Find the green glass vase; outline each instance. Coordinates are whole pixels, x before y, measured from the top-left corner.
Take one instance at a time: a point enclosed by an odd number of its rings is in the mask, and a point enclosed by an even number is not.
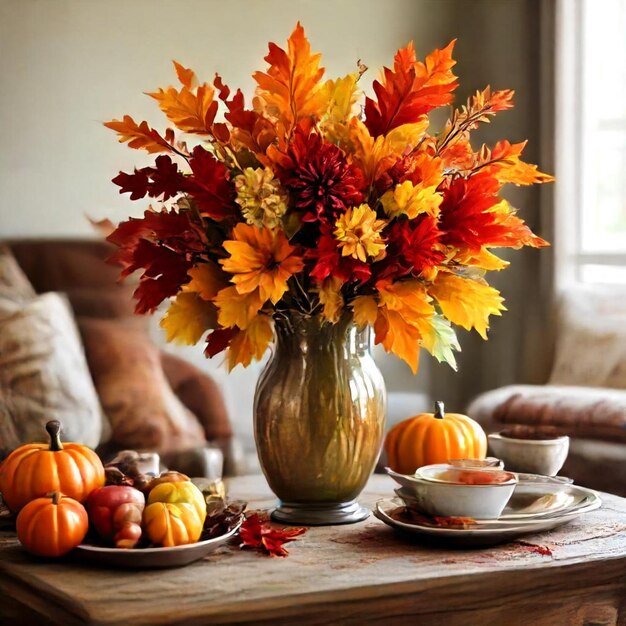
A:
[[[374,470],[382,443],[386,405],[386,396],[383,378],[370,353],[370,329],[358,330],[349,315],[345,315],[335,324],[313,317],[292,314],[287,318],[278,318],[275,323],[275,340],[271,357],[257,383],[254,407],[255,440],[262,469],[271,488],[281,501],[272,516],[282,522],[315,525],[350,523],[365,519],[370,512],[355,501]]]

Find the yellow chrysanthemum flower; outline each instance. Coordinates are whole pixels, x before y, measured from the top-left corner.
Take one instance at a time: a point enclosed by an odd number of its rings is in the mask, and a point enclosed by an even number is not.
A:
[[[268,168],[263,169],[245,168],[242,174],[235,177],[234,181],[237,192],[236,202],[241,206],[242,213],[248,224],[260,227],[265,226],[269,228],[274,228],[280,225],[287,208],[287,195],[280,185],[279,181],[275,179],[272,171]]]
[[[350,256],[364,262],[368,256],[373,257],[376,261],[384,256],[386,245],[380,233],[386,224],[385,220],[378,220],[376,213],[367,203],[350,209],[336,221],[334,235],[338,242],[343,256]]]

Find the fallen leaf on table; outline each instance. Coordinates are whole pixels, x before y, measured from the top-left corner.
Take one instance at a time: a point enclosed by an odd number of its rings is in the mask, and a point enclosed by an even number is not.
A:
[[[254,548],[271,556],[277,556],[284,557],[289,554],[282,544],[292,541],[297,537],[305,533],[307,528],[285,528],[281,529],[275,528],[265,519],[262,518],[257,512],[245,519],[240,530],[241,544],[242,548]]]

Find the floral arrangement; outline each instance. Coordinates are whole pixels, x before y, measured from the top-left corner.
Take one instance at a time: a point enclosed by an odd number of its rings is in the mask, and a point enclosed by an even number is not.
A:
[[[486,273],[509,265],[491,251],[495,248],[543,247],[548,243],[532,233],[513,207],[498,195],[505,184],[526,185],[554,180],[520,158],[525,144],[503,141],[474,150],[469,133],[500,111],[511,108],[513,91],[483,89],[454,111],[440,132],[430,132],[428,113],[451,103],[457,83],[453,70],[453,42],[418,62],[412,43],[396,53],[392,68],[385,68],[361,108],[357,103],[364,65],[342,78],[323,81],[324,70],[298,23],[284,49],[270,42],[266,70],[254,73],[256,93],[248,109],[240,89],[233,94],[217,73],[212,83],[200,83],[192,71],[174,62],[180,86],[150,92],[167,118],[185,137],[181,138],[169,127],[163,134],[129,116],[105,123],[130,147],[158,155],[153,165],[118,175],[112,181],[134,201],[147,197],[160,204],[120,224],[107,239],[119,247],[112,260],[122,266],[122,277],[143,270],[135,293],[137,313],[153,313],[165,299],[172,299],[161,323],[169,340],[195,345],[207,334],[205,353],[210,357],[225,351],[230,368],[260,358],[272,340],[274,319],[295,315],[320,316],[331,324],[350,314],[359,327],[373,326],[376,342],[408,363],[416,372],[420,347],[455,367],[454,351],[460,349],[452,324],[486,335],[489,316],[502,314],[503,297],[483,279]],[[199,139],[193,147],[188,144],[190,135]]]

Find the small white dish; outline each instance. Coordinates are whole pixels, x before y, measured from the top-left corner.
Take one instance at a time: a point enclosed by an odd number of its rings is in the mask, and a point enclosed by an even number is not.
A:
[[[444,472],[487,472],[491,473],[498,470],[466,470],[447,465],[433,465],[419,468],[415,476],[399,474],[389,468],[385,469],[391,477],[414,494],[417,508],[425,513],[435,516],[456,517],[470,517],[474,519],[497,519],[511,497],[518,480],[513,474],[507,473],[510,477],[506,482],[490,484],[465,484],[442,480],[436,477]]]
[[[489,446],[492,452],[503,460],[507,469],[517,472],[524,472],[551,476],[555,476],[562,467],[567,457],[569,449],[569,437],[563,436],[546,439],[517,438],[505,436],[501,433],[488,434]]]

